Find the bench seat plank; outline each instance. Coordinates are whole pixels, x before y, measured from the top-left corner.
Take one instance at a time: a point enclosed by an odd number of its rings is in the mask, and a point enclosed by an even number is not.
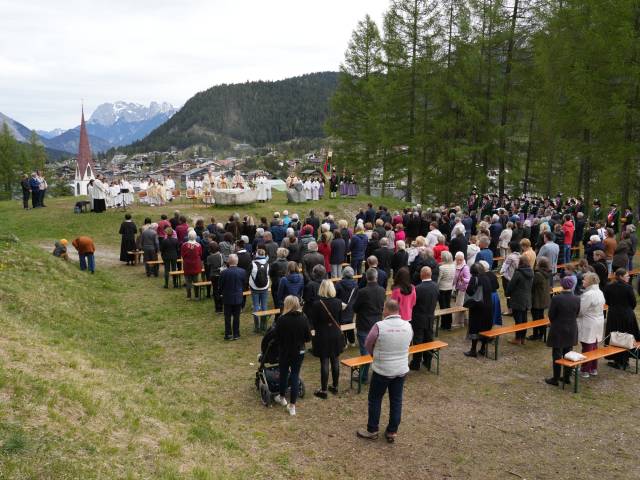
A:
[[[410,346],[408,353],[411,354],[433,351],[436,359],[436,373],[439,374],[439,350],[448,346],[447,343],[440,341],[433,341],[431,342],[427,342]],[[351,376],[350,374],[351,381],[350,386],[352,387],[354,370],[359,373],[360,367],[371,364],[373,361],[372,355],[364,355],[346,359],[342,359],[339,363],[351,369]],[[360,379],[360,375],[358,375],[358,393],[360,393],[362,384]]]

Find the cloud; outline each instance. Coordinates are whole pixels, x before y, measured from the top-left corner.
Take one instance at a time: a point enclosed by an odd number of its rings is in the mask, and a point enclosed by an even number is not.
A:
[[[379,23],[390,0],[329,0],[311,2],[306,0],[236,1],[191,0],[183,1],[148,0],[76,1],[53,2],[42,0],[23,2],[0,0],[0,111],[32,128],[48,129],[73,127],[78,123],[80,99],[84,99],[86,112],[90,112],[101,103],[118,100],[146,103],[155,100],[181,105],[193,95],[216,84],[243,82],[249,80],[274,80],[311,72],[338,69],[352,31],[367,12]]]

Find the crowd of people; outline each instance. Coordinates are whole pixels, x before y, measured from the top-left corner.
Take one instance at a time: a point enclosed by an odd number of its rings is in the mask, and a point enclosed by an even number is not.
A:
[[[324,400],[339,390],[339,356],[346,345],[340,325],[356,321],[356,334],[346,335],[347,343],[358,344],[362,354],[374,352],[373,372],[385,376],[370,338],[381,320],[393,315],[410,325],[413,343],[432,341],[435,310],[455,305],[467,307],[468,314],[442,315],[442,330],[465,327],[472,347],[464,354],[472,358],[486,353],[487,341],[480,333],[502,323],[503,316],[513,316],[515,323],[544,318],[546,311],[551,323],[547,344],[552,349],[553,375],[545,380],[557,386],[561,374],[555,362],[580,341],[584,352],[594,349],[611,331],[629,332],[640,339],[634,313],[635,295],[628,278],[638,241],[630,212],[621,217],[614,204],[605,216],[597,200],[588,219],[579,199],[497,199],[488,195],[478,200],[473,192],[466,207],[424,209],[419,205],[396,212],[369,204],[351,220],[337,219],[329,211],[320,215],[312,210],[303,218],[287,211],[274,212],[272,219],[233,215],[224,221],[197,219],[194,224],[179,212],[154,222],[148,217],[139,230],[128,216],[120,228],[122,239],[121,261],[133,264],[129,251],[140,248],[146,261],[161,257],[165,267],[164,287],[169,288],[170,272],[183,268],[187,297],[192,297],[192,286],[201,276],[211,282],[206,295],[213,297],[215,311],[225,314],[225,340],[240,339],[240,315],[249,292],[252,299],[255,333],[267,330],[266,316],[254,315],[267,309],[269,290],[275,307],[305,320],[308,329],[316,330],[311,343],[321,366],[320,388],[313,393]],[[294,355],[282,362],[282,376],[298,375],[302,359]],[[520,345],[543,338],[544,329],[535,329],[528,338],[525,330],[516,334],[511,343]],[[432,356],[429,352],[414,356],[406,369],[430,368]],[[378,402],[390,384],[369,389],[370,402]],[[619,354],[608,363],[615,368],[627,368],[629,355]],[[597,376],[597,363],[593,362],[582,367],[583,377]],[[572,263],[572,248],[582,244],[586,256]],[[549,289],[559,280],[563,292],[552,297]],[[370,382],[366,366],[360,373],[362,383]],[[158,266],[150,266],[146,274],[158,276]],[[385,315],[385,301],[389,287],[391,302]],[[606,301],[610,313],[605,327],[604,308]],[[390,423],[387,433],[395,433],[398,424]],[[283,346],[285,352],[294,352],[299,346]],[[498,292],[501,285],[507,301],[502,302]],[[378,432],[372,419],[367,432]],[[288,406],[295,411],[294,392]],[[391,409],[399,409],[397,393]],[[306,334],[292,336],[298,344]],[[284,391],[277,400],[285,405]],[[276,327],[284,314],[275,316]],[[399,422],[399,410],[391,413]]]
[[[44,201],[48,185],[44,175],[39,170],[32,173],[30,177],[27,173],[23,174],[21,181],[21,187],[23,198],[23,208],[29,210],[29,200],[31,197],[32,203],[32,208],[37,208],[46,207]]]

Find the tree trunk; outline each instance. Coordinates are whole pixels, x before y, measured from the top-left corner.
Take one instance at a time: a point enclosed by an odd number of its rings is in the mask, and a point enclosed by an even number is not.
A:
[[[506,63],[503,96],[503,102],[501,114],[500,132],[499,139],[500,144],[499,165],[499,193],[502,197],[505,187],[505,177],[506,171],[505,167],[506,151],[506,131],[509,109],[509,98],[512,80],[511,77],[515,39],[515,31],[517,19],[519,0],[514,0],[510,31],[507,48],[506,57]]]
[[[412,159],[415,155],[415,126],[416,104],[417,67],[416,63],[417,55],[418,29],[418,0],[414,0],[412,33],[411,58],[410,102],[409,123],[409,143],[407,171],[407,177],[406,200],[412,202],[412,186],[413,180],[412,163]]]
[[[585,129],[583,133],[583,138],[585,146],[584,161],[584,196],[585,206],[588,208],[589,205],[591,205],[591,161],[591,133],[589,129]]]
[[[485,147],[483,153],[483,169],[484,173],[482,183],[482,191],[487,193],[488,187],[488,180],[487,182],[489,167],[489,135],[487,131],[489,127],[491,114],[492,80],[492,52],[490,44],[487,50],[487,81],[485,93],[485,121],[484,125],[485,131],[484,139],[485,143]],[[493,18],[491,14],[492,10],[493,0],[489,0],[489,13],[488,38],[491,39],[493,32]],[[486,14],[486,9],[484,13]]]
[[[532,152],[532,144],[533,128],[535,120],[535,105],[532,108],[530,120],[529,124],[528,141],[526,157],[524,178],[523,185],[523,193],[527,194],[529,190],[529,183],[530,167]]]

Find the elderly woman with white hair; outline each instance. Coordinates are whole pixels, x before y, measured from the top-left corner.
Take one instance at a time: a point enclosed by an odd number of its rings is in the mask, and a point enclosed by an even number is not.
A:
[[[439,266],[439,276],[437,281],[439,290],[439,305],[440,309],[445,309],[450,308],[452,293],[454,286],[454,280],[456,272],[456,267],[453,261],[453,257],[449,251],[443,251],[441,254],[441,262]],[[452,314],[441,315],[441,328],[444,330],[451,330],[452,324]]]
[[[584,290],[580,297],[580,311],[577,319],[578,327],[578,339],[581,343],[583,353],[597,349],[599,341],[602,341],[605,323],[604,312],[605,298],[603,293],[599,287],[599,279],[598,275],[592,272],[587,272],[583,278],[583,284]],[[581,366],[581,376],[586,378],[597,375],[597,359],[586,363]]]
[[[455,306],[460,307],[464,306],[465,295],[470,279],[470,269],[466,262],[465,255],[461,252],[457,252],[454,259],[455,267],[455,272],[453,284],[453,293],[455,297]],[[452,327],[460,327],[465,325],[466,321],[466,316],[464,312],[454,313]]]
[[[182,264],[187,290],[187,298],[191,298],[192,284],[198,280],[198,276],[202,273],[202,247],[197,241],[197,236],[195,230],[190,229],[187,235],[188,241],[182,244],[181,249],[181,256],[183,260]],[[196,295],[197,297],[198,290],[196,290]]]

